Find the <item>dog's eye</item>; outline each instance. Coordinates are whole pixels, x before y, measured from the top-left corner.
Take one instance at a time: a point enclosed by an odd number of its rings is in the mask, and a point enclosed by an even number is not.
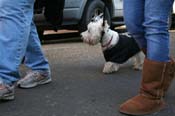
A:
[[[88,33],[90,33],[90,30],[88,30]]]

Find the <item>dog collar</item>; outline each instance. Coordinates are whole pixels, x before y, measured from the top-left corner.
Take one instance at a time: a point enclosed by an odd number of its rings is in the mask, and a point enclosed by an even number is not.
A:
[[[103,31],[102,30],[101,35],[100,43],[102,43],[102,40],[105,33],[105,31]]]
[[[103,49],[105,47],[108,47],[110,44],[113,38],[113,36],[111,36],[111,39],[104,45],[102,45]]]

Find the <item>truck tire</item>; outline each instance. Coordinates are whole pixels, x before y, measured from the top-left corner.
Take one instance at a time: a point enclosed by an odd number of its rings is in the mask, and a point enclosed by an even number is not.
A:
[[[37,28],[38,37],[39,37],[41,44],[44,38],[44,30],[43,29],[39,29]]]
[[[91,0],[93,1],[89,1],[86,6],[84,10],[84,12],[79,24],[79,31],[80,33],[86,30],[87,30],[87,26],[89,22],[90,22],[93,17],[99,15],[101,13],[103,13],[104,5],[105,5],[103,1],[99,0]],[[108,22],[109,26],[111,23],[111,18],[108,8],[106,8],[105,18]]]

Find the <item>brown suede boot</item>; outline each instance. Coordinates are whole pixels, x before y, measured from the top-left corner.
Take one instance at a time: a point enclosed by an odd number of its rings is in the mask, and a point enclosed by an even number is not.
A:
[[[171,57],[171,62],[168,63],[166,73],[166,80],[164,89],[164,93],[165,95],[168,90],[171,84],[171,83],[175,76],[175,63],[173,59]]]
[[[119,110],[121,113],[133,115],[143,115],[153,113],[159,111],[164,108],[165,104],[164,100],[163,99],[164,91],[167,84],[170,85],[170,80],[168,83],[166,79],[170,73],[169,73],[172,67],[170,64],[172,63],[172,61],[167,63],[163,62],[157,62],[146,59],[145,58],[143,69],[142,77],[142,81],[140,91],[140,93],[136,96],[130,99],[121,105]],[[174,65],[174,62],[173,63]]]
[[[165,71],[167,71],[166,75],[167,73],[166,78],[167,81],[165,82],[164,95],[165,97],[166,92],[167,92],[169,87],[171,84],[171,83],[175,76],[175,62],[173,58],[171,58],[171,62],[169,62],[167,66],[168,66],[167,70]],[[143,48],[141,49],[145,56],[146,56],[147,52],[146,48]]]

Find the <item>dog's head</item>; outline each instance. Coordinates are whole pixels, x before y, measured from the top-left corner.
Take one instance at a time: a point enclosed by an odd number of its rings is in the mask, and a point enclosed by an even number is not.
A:
[[[86,43],[90,45],[95,45],[99,43],[102,37],[102,33],[109,28],[109,25],[108,25],[106,20],[104,23],[103,18],[95,18],[88,24],[87,29],[87,30],[81,33],[82,40]]]

